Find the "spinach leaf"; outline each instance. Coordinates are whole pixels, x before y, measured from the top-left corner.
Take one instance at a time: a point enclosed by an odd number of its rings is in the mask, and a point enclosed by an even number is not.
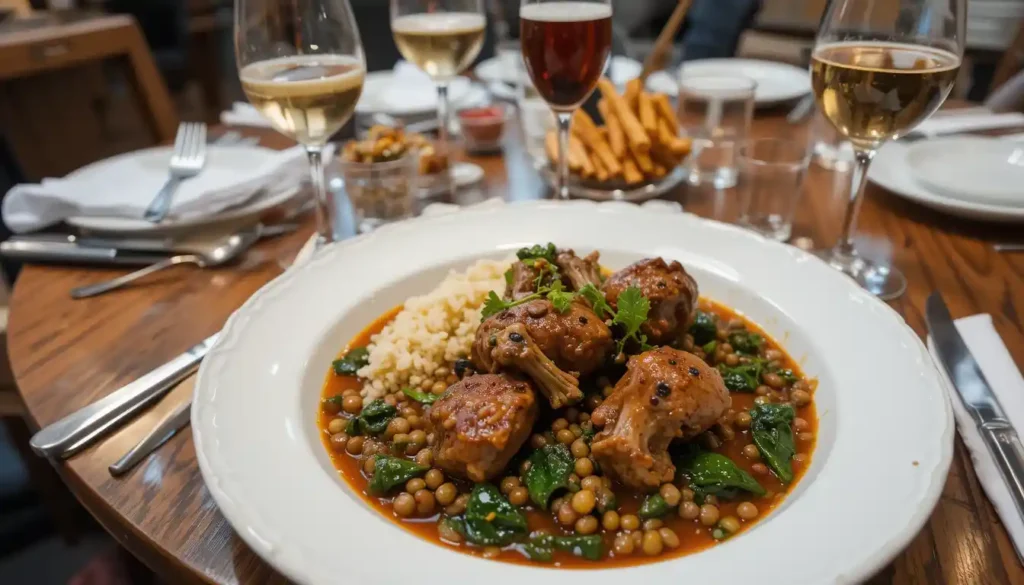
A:
[[[689,333],[693,336],[695,345],[704,345],[716,339],[717,335],[717,328],[714,316],[710,313],[698,310],[695,317],[694,321],[689,329]]]
[[[383,399],[376,399],[362,409],[360,414],[349,421],[346,426],[346,433],[351,436],[362,435],[379,435],[385,431],[389,423],[397,414],[397,408],[386,403]]]
[[[429,405],[433,403],[440,398],[440,395],[422,391],[408,387],[403,387],[402,391],[406,396],[422,404]]]
[[[430,467],[419,465],[412,461],[387,455],[377,454],[374,460],[374,473],[368,484],[369,493],[380,496],[385,494],[393,488],[403,484],[413,478],[424,474]]]
[[[764,338],[758,334],[745,331],[739,331],[728,334],[729,343],[737,353],[748,355],[756,355],[764,341]]]
[[[553,561],[553,553],[555,549],[562,550],[592,561],[600,560],[603,555],[603,541],[601,535],[575,536],[555,536],[543,534],[534,536],[523,546],[523,550],[530,559],[535,561],[548,562]]]
[[[569,477],[573,472],[575,460],[568,448],[562,444],[554,444],[545,446],[534,451],[529,458],[530,467],[526,472],[524,478],[531,500],[540,507],[546,509],[551,496],[557,489],[569,487]]]
[[[592,284],[587,284],[578,291],[578,294],[584,298],[591,306],[594,312],[600,318],[613,317],[615,313],[607,302],[605,295],[596,287]]]
[[[684,455],[678,465],[679,472],[688,477],[690,486],[699,496],[714,495],[726,498],[736,498],[742,490],[758,496],[764,496],[767,491],[749,474],[740,468],[729,458],[720,454],[701,450],[691,446],[689,452]]]
[[[660,494],[656,494],[648,495],[642,504],[638,512],[638,516],[643,520],[662,517],[670,511],[670,507]]]
[[[790,369],[777,369],[774,373],[784,380],[783,381],[790,384],[795,383],[799,379],[797,375]]]
[[[527,520],[525,514],[506,500],[495,486],[488,484],[476,484],[470,496],[464,517],[465,535],[468,542],[483,546],[503,546],[511,543],[527,533]]]
[[[725,385],[730,391],[741,392],[754,392],[760,383],[764,365],[761,360],[754,360],[752,363],[729,367],[724,364],[718,364],[717,368],[722,376]]]
[[[528,248],[522,248],[517,251],[516,255],[519,260],[529,260],[542,258],[553,264],[555,263],[556,249],[554,244],[550,242],[545,246],[537,244]]]
[[[327,398],[322,401],[324,408],[330,412],[338,412],[342,409],[343,405],[343,397],[340,395],[336,395]],[[330,409],[326,408],[330,404]]]
[[[347,352],[343,357],[332,362],[333,369],[336,375],[355,375],[358,370],[368,364],[369,353],[367,347],[356,347]]]
[[[791,463],[795,450],[791,424],[795,417],[795,410],[790,404],[763,404],[757,405],[750,411],[751,419],[751,434],[754,442],[766,463],[784,483],[789,483],[794,478]]]

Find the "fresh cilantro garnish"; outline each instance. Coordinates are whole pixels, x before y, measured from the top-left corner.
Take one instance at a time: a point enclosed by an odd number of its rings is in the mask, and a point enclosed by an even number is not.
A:
[[[643,349],[646,345],[646,337],[639,334],[640,326],[646,321],[650,306],[649,300],[643,296],[639,288],[631,285],[617,297],[617,310],[613,318],[613,323],[621,325],[625,333],[618,343],[618,352],[622,353],[627,342],[631,339],[636,341]]]
[[[511,287],[514,281],[514,273],[512,268],[510,268],[504,273],[504,277],[507,285]]]
[[[546,298],[550,301],[556,310],[560,313],[564,313],[569,310],[571,305],[577,294],[565,290],[564,286],[560,280],[556,280],[552,284],[546,294]]]
[[[600,318],[613,317],[615,313],[606,301],[605,295],[592,284],[587,284],[577,292],[591,305],[593,310]]]
[[[556,248],[554,244],[550,242],[545,246],[537,244],[531,247],[518,250],[516,255],[519,260],[533,260],[542,258],[553,264],[555,262]]]

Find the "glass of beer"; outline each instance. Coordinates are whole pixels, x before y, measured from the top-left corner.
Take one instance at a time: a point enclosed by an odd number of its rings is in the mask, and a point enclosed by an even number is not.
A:
[[[396,45],[402,56],[428,74],[438,87],[438,151],[448,157],[449,190],[452,190],[450,170],[452,166],[448,135],[451,116],[448,94],[448,82],[468,68],[478,56],[484,41],[486,21],[483,0],[390,0],[391,28]]]
[[[608,62],[612,44],[612,8],[610,0],[577,1],[551,0],[522,0],[520,8],[520,41],[526,69],[536,91],[553,110],[557,119],[558,149],[556,194],[561,199],[568,199],[568,143],[572,114],[592,93]]]
[[[852,187],[839,241],[832,249],[821,252],[821,256],[835,268],[851,276],[868,290],[886,300],[900,296],[906,290],[906,279],[897,269],[860,256],[854,246],[853,235],[866,184],[870,162],[883,143],[905,135],[940,107],[952,89],[962,62],[965,44],[965,0],[836,0],[830,3],[821,25],[812,54],[811,71],[813,88],[818,108],[839,133],[851,142],[854,152]]]
[[[361,94],[365,75],[365,64],[359,32],[348,0],[305,0],[299,3],[280,0],[235,0],[235,49],[241,84],[249,100],[268,120],[274,129],[302,144],[307,152],[316,205],[318,248],[334,240],[334,226],[337,215],[335,202],[326,189],[321,151],[333,134],[340,130],[351,117]]]

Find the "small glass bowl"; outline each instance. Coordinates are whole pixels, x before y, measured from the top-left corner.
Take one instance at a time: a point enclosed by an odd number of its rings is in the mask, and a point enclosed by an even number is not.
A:
[[[493,153],[501,150],[506,127],[511,115],[511,109],[504,104],[496,103],[486,106],[464,109],[457,112],[458,119],[460,124],[465,150],[471,153]]]
[[[418,155],[414,152],[409,152],[399,159],[393,161],[369,163],[355,162],[342,158],[339,163],[345,190],[350,200],[356,221],[357,229],[361,232],[367,232],[383,224],[411,217],[415,207],[418,173]]]

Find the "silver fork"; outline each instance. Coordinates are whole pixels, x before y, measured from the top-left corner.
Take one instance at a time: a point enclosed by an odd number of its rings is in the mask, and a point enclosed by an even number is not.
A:
[[[206,139],[207,127],[205,123],[181,123],[177,131],[174,148],[170,163],[170,175],[167,181],[145,211],[144,218],[150,222],[157,223],[166,218],[172,203],[175,192],[182,181],[198,174],[204,166],[206,154]]]

